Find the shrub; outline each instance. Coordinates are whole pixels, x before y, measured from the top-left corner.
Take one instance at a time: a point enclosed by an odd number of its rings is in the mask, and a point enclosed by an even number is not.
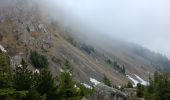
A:
[[[31,55],[30,58],[32,62],[36,68],[47,68],[49,64],[49,63],[46,57],[43,55],[38,54],[36,51],[31,51]]]

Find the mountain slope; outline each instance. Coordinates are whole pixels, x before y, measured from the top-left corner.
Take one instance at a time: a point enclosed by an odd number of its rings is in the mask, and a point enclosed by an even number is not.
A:
[[[42,11],[34,5],[30,4],[30,2],[27,3],[16,0],[16,4],[23,6],[18,6],[14,5],[2,7],[0,13],[0,43],[7,51],[10,55],[13,63],[13,67],[17,66],[22,58],[26,59],[29,64],[30,69],[35,69],[31,63],[30,58],[30,50],[36,51],[43,55],[47,56],[50,64],[49,67],[54,76],[58,75],[62,69],[62,65],[58,62],[63,62],[68,59],[71,63],[73,68],[75,79],[83,83],[91,84],[90,79],[91,78],[101,81],[104,75],[105,75],[111,80],[113,84],[118,85],[125,85],[129,81],[134,81],[129,79],[126,75],[128,75],[137,81],[141,82],[140,78],[135,76],[140,76],[143,80],[148,81],[149,72],[151,75],[157,68],[161,68],[164,66],[169,68],[169,60],[161,55],[154,53],[146,49],[136,45],[130,43],[126,43],[121,41],[112,39],[112,40],[106,38],[106,40],[104,39],[98,44],[99,41],[94,39],[93,41],[81,41],[79,40],[85,37],[80,37],[80,39],[77,39],[71,33],[62,31],[47,15],[38,13]],[[125,73],[122,73],[123,65],[125,69]],[[115,62],[117,63],[115,66]]]

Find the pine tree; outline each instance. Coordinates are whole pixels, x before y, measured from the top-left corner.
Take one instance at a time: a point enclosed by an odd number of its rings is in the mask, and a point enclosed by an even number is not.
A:
[[[7,88],[11,86],[12,79],[11,81],[12,77],[10,76],[12,76],[11,72],[10,63],[10,59],[8,55],[4,53],[1,52],[0,55],[0,88]]]
[[[47,68],[49,64],[48,60],[47,60],[46,56],[42,55],[35,51],[31,51],[30,59],[32,63],[32,65],[33,63],[35,67],[38,68]]]
[[[140,82],[139,84],[138,82],[137,87],[136,93],[137,91],[137,97],[142,98],[144,95],[144,87]]]
[[[78,85],[79,89],[79,93],[81,97],[86,97],[90,96],[93,92],[93,91],[92,87],[91,89],[85,87],[84,85],[80,84]]]
[[[81,100],[82,97],[80,95],[80,90],[78,89],[81,89],[77,87],[76,82],[73,78],[72,75],[72,69],[70,64],[68,60],[67,59],[64,65],[66,66],[63,68],[64,70],[60,75],[60,83],[58,87],[58,95],[61,100]]]
[[[129,88],[133,88],[133,86],[131,82],[128,82],[126,87]]]
[[[165,72],[161,73],[159,72],[155,72],[153,79],[150,78],[150,84],[146,87],[145,94],[145,99],[148,100],[169,100],[170,96],[170,80],[168,74]]]
[[[57,87],[55,83],[54,79],[51,73],[47,69],[43,69],[40,73],[38,81],[37,91],[42,95],[46,95],[46,100],[56,100],[57,96]]]
[[[108,76],[104,75],[103,80],[102,80],[104,84],[110,87],[112,86],[111,81],[106,77]]]
[[[122,70],[122,72],[125,76],[126,73],[125,66],[123,65]]]
[[[13,84],[15,89],[19,91],[22,90],[29,90],[31,87],[33,80],[33,75],[32,71],[31,71],[27,69],[27,65],[25,61],[22,59],[21,64],[21,66],[17,66],[15,72],[13,80]]]
[[[20,99],[24,97],[25,97],[28,92],[29,91],[21,90],[23,91],[18,91],[15,89],[14,88],[12,82],[13,84],[12,77],[13,75],[11,71],[10,59],[8,55],[4,53],[1,52],[0,55],[0,100],[9,100]]]

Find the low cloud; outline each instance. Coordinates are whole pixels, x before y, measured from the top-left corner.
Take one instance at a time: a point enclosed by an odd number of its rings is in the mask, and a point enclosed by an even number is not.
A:
[[[169,43],[170,31],[170,1],[168,0],[118,0],[120,1],[112,0],[43,0],[41,3],[45,6],[50,10],[52,16],[59,16],[55,18],[61,21],[66,24],[66,26],[73,28],[80,31],[85,31],[83,30],[89,29],[94,30],[93,35],[92,34],[92,32],[87,33],[89,36],[95,36],[99,34],[99,32],[103,34],[104,35],[114,38],[118,38],[127,41],[142,45],[154,51],[156,51],[166,55],[170,58],[170,47]],[[56,12],[58,8],[63,13],[60,13]]]
[[[70,29],[77,31],[77,35],[84,35],[89,36],[90,40],[91,39],[99,38],[95,36],[101,35],[103,39],[105,37],[117,38],[126,41],[132,42],[141,45],[150,49],[154,51],[159,52],[166,55],[170,58],[170,47],[169,43],[170,31],[170,1],[168,0],[32,0],[40,5],[44,12],[47,12],[50,16],[61,24]],[[8,0],[2,0],[3,2],[6,1],[5,3],[13,3]]]

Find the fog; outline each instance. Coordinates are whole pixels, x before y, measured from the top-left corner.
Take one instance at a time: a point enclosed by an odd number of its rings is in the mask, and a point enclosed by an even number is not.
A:
[[[44,8],[46,9],[50,9],[51,14],[57,19],[62,22],[66,24],[66,26],[70,28],[70,27],[75,28],[75,26],[83,31],[87,29],[91,29],[97,31],[92,33],[90,32],[85,32],[90,36],[96,36],[100,33],[99,32],[106,36],[112,37],[113,38],[117,38],[138,44],[139,44],[152,50],[167,55],[170,59],[170,44],[169,46],[170,39],[169,41],[170,35],[170,1],[168,0],[44,0],[40,3],[44,4]]]
[[[107,37],[120,39],[141,45],[150,49],[154,51],[162,53],[170,58],[170,47],[169,43],[170,33],[170,0],[31,0],[39,3],[44,11],[44,12],[48,12],[51,17],[56,20],[61,24],[63,24],[66,28],[70,29],[77,30],[77,35],[84,35],[89,36],[89,39],[98,38],[99,33],[103,38]]]

